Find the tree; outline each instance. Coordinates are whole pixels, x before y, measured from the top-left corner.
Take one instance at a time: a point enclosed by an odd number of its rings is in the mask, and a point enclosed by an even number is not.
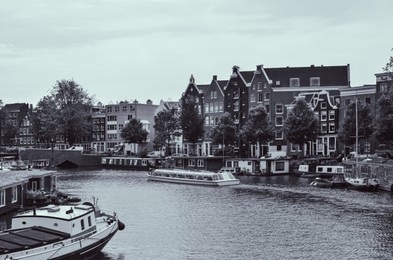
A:
[[[222,153],[224,151],[224,154],[228,155],[233,154],[233,149],[229,148],[228,149],[224,149],[224,146],[228,146],[232,144],[233,144],[236,139],[236,126],[233,119],[230,114],[226,112],[220,116],[217,126],[212,129],[211,137],[212,141],[212,144],[219,144],[223,145],[223,149],[221,151],[217,151],[218,153]]]
[[[288,116],[284,123],[283,132],[287,140],[288,141],[299,146],[299,147],[303,147],[307,142],[315,140],[319,133],[319,120],[314,114],[313,110],[304,98],[297,98],[292,109],[288,112]]]
[[[265,144],[270,141],[274,138],[274,126],[269,121],[269,116],[264,105],[260,105],[250,109],[248,118],[242,127],[240,131],[240,136],[241,134],[243,140],[247,143],[256,144],[258,145]]]
[[[392,132],[393,126],[393,89],[389,89],[391,90],[386,94],[388,95],[383,95],[378,99],[377,104],[377,114],[375,122],[375,135],[381,143],[386,141],[389,142],[393,141],[393,130]]]
[[[3,136],[3,141],[5,145],[16,145],[18,140],[15,139],[17,134],[17,127],[15,127],[11,121],[7,121],[9,122],[6,122],[2,132]]]
[[[125,141],[127,143],[141,143],[146,141],[147,140],[148,132],[143,128],[143,124],[138,119],[134,118],[132,118],[125,126],[122,130],[121,132],[121,136]]]
[[[38,126],[37,128],[49,125],[47,134],[42,135],[42,139],[52,138],[56,135],[64,135],[66,139],[65,141],[72,145],[80,138],[89,133],[91,129],[91,109],[93,102],[93,98],[89,96],[87,92],[78,84],[73,80],[60,80],[62,81],[57,81],[50,94],[41,99],[37,106],[37,116],[34,121]],[[41,131],[42,134],[45,131]]]
[[[204,117],[199,113],[200,109],[198,105],[194,96],[190,95],[183,95],[181,99],[181,104],[180,123],[182,130],[183,137],[193,144],[194,154],[195,152],[195,145],[199,139],[203,137],[204,131]]]
[[[341,126],[338,133],[339,140],[343,142],[347,145],[352,145],[356,143],[356,117],[358,118],[358,139],[366,141],[372,136],[373,132],[373,118],[370,109],[368,105],[362,105],[358,100],[357,108],[357,112],[356,109],[356,102],[351,102],[346,108],[345,115],[342,121]],[[356,116],[356,111],[358,114],[358,116]]]
[[[181,129],[179,120],[176,116],[177,109],[173,108],[168,110],[164,110],[157,113],[154,118],[155,123],[153,127],[156,131],[156,135],[154,141],[157,145],[162,146],[166,145],[166,155],[168,155],[170,143],[174,138],[181,135]]]
[[[220,116],[217,126],[212,129],[212,135],[211,133],[212,142],[213,144],[217,144],[228,145],[233,144],[236,139],[236,126],[233,119],[230,114],[230,113],[226,112]]]

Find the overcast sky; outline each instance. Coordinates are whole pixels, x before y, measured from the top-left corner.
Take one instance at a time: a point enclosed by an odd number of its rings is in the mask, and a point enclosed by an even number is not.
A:
[[[178,100],[187,87],[190,75],[194,75],[197,84],[210,84],[213,74],[224,80],[229,79],[233,65],[237,65],[243,70],[253,70],[260,64],[269,67],[324,65],[329,66],[350,64],[352,86],[375,83],[375,73],[382,72],[382,68],[393,54],[392,0],[334,0],[326,1],[304,0],[193,0],[33,0],[0,0],[0,98],[4,103],[25,102],[34,105],[51,90],[57,80],[73,79],[98,101],[107,104],[111,102],[136,99],[143,103],[150,98],[156,105],[161,100]]]

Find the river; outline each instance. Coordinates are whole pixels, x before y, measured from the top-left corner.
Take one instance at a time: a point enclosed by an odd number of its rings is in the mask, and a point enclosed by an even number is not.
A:
[[[391,259],[393,252],[393,199],[391,194],[386,192],[365,193],[346,189],[323,189],[308,186],[309,180],[291,176],[258,177],[240,176],[241,185],[226,187],[208,187],[154,182],[146,181],[146,172],[118,170],[77,170],[59,171],[58,186],[60,190],[78,196],[84,201],[92,201],[92,197],[98,198],[98,203],[101,208],[117,212],[121,221],[126,225],[125,230],[118,232],[96,259],[172,259],[232,259]]]

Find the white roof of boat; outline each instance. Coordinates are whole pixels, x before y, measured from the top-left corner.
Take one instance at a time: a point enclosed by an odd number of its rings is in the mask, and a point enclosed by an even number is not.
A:
[[[186,174],[199,175],[205,175],[203,176],[210,175],[214,175],[219,173],[207,171],[194,171],[190,170],[176,169],[156,169],[155,171],[163,172],[168,173]]]
[[[32,210],[20,213],[21,214],[16,215],[16,217],[35,216],[49,217],[65,219],[65,220],[69,220],[80,216],[85,214],[90,211],[93,210],[93,207],[89,205],[85,205],[81,204],[81,205],[72,206],[68,205],[49,205],[45,207],[39,208],[35,210],[35,215],[34,214],[34,210]]]

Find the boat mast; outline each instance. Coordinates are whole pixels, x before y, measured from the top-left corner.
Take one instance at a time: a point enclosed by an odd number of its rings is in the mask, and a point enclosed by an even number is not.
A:
[[[355,107],[355,115],[356,127],[355,146],[356,146],[355,149],[356,154],[355,155],[355,173],[357,178],[358,176],[358,99],[356,94]]]

